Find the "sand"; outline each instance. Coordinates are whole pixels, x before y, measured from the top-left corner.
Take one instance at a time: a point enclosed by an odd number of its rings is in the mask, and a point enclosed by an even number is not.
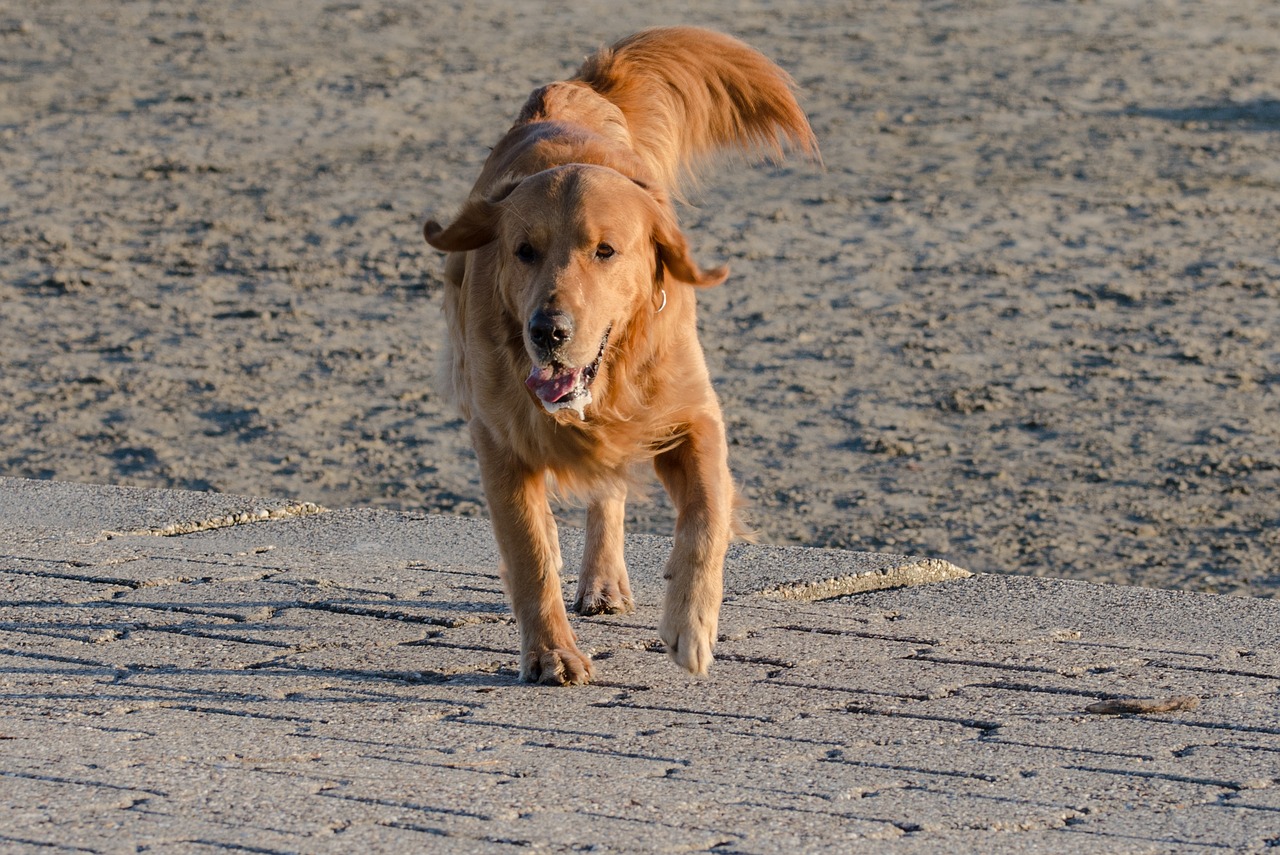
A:
[[[440,256],[421,241],[422,220],[454,214],[486,154],[534,86],[566,76],[594,47],[649,24],[691,23],[726,30],[754,44],[796,76],[826,164],[728,165],[711,172],[682,217],[701,263],[731,265],[730,282],[702,296],[700,326],[730,428],[732,463],[763,541],[927,554],[975,569],[1265,596],[1280,593],[1280,340],[1280,7],[1270,0],[1228,2],[970,2],[519,4],[504,2],[26,2],[0,2],[0,475],[285,496],[325,504],[483,515],[483,501],[464,426],[434,385],[442,339]],[[661,500],[630,509],[632,531],[669,532],[671,509]]]

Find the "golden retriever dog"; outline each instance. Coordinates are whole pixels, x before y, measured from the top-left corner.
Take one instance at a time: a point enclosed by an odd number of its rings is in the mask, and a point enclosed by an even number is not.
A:
[[[470,429],[502,564],[500,571],[520,632],[522,680],[552,684],[582,684],[593,678],[593,663],[577,647],[561,593],[559,535],[547,498],[550,487],[580,497],[587,505],[586,541],[574,606],[581,615],[628,612],[634,605],[623,555],[625,502],[635,465],[650,460],[677,510],[674,544],[663,574],[668,581],[658,633],[673,660],[694,674],[705,674],[716,642],[725,552],[737,524],[723,419],[695,330],[695,290],[724,282],[728,268],[703,269],[693,258],[673,207],[681,178],[715,153],[765,151],[780,157],[788,146],[818,158],[816,140],[792,93],[791,77],[755,50],[725,34],[679,27],[645,30],[589,57],[574,78],[537,89],[489,156],[467,201],[449,226],[429,220],[423,229],[428,244],[446,252],[444,305],[450,338],[446,380]]]

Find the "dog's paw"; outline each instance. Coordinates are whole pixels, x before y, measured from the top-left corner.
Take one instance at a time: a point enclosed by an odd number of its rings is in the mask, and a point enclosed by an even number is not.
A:
[[[671,659],[694,675],[705,675],[713,659],[712,650],[716,639],[718,616],[713,610],[710,616],[689,613],[673,614],[673,610],[667,609],[659,625],[659,634]]]
[[[635,607],[629,584],[625,577],[621,580],[589,580],[584,577],[579,581],[574,606],[576,612],[582,615],[611,614],[627,614],[633,612]]]
[[[550,649],[532,650],[523,654],[520,673],[521,679],[527,682],[551,685],[581,685],[590,682],[594,675],[594,668],[589,658],[575,647],[559,647]]]

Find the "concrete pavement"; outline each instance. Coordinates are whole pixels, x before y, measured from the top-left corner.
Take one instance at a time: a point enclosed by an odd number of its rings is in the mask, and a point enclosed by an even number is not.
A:
[[[527,686],[516,681],[516,634],[493,571],[496,557],[486,522],[437,516],[323,508],[282,500],[0,479],[0,852],[810,852],[1264,852],[1280,845],[1280,602],[967,573],[942,561],[806,549],[736,546],[730,555],[718,658],[709,678],[693,679],[666,660],[657,637],[658,572],[669,545],[664,538],[632,537],[627,548],[639,610],[624,617],[570,618],[598,669],[597,683],[569,690]],[[1112,715],[1088,711],[1098,700],[1179,698],[1166,713]],[[566,563],[575,566],[581,539],[566,531]]]

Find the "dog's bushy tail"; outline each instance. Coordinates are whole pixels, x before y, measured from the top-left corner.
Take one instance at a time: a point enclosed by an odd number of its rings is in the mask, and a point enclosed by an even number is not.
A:
[[[587,58],[575,80],[588,86],[617,106],[625,116],[634,148],[667,190],[678,195],[682,179],[696,179],[696,169],[711,157],[724,152],[761,153],[781,159],[790,147],[819,161],[817,141],[793,94],[794,82],[786,72],[757,51],[734,38],[712,31],[687,26],[643,30]]]

